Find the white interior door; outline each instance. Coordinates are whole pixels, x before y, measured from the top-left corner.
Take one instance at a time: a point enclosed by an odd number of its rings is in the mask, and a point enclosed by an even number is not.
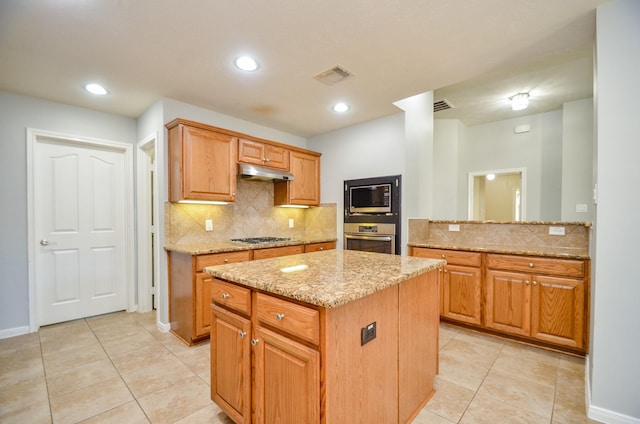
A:
[[[33,251],[38,326],[126,309],[127,305],[127,204],[127,190],[125,153],[120,149],[81,143],[52,137],[36,137],[33,146],[32,164],[33,170]]]

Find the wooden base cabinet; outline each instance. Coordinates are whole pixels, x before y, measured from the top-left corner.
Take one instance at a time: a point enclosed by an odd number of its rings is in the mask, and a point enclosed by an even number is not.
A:
[[[433,381],[437,371],[438,339],[438,275],[435,270],[336,308],[325,308],[298,303],[213,278],[213,293],[211,343],[211,397],[236,423],[261,423],[332,424],[357,422],[384,423],[407,423],[414,419],[434,393]],[[362,346],[360,338],[363,326],[377,324],[377,336]],[[236,287],[236,292],[229,291],[229,287]],[[246,301],[250,292],[251,303]]]
[[[487,254],[485,326],[489,328],[554,344],[582,350],[586,348],[585,320],[587,308],[585,275],[587,271],[585,261]],[[514,272],[530,270],[533,272]]]
[[[482,325],[482,299],[481,290],[482,284],[481,261],[481,254],[474,252],[453,251],[440,249],[418,248],[413,247],[413,256],[447,260],[447,265],[440,271],[442,275],[440,297],[441,295],[441,306],[440,315],[449,319],[475,325]]]

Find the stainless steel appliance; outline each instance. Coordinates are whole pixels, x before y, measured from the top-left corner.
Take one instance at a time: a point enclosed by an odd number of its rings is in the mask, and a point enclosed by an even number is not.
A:
[[[349,209],[350,214],[364,213],[371,214],[391,214],[392,210],[392,183],[375,184],[357,185],[348,187]]]
[[[396,254],[396,225],[388,223],[344,223],[344,250],[353,250],[392,254]]]

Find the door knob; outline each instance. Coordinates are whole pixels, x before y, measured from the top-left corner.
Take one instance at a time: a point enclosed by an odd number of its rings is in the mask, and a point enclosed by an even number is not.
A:
[[[45,239],[42,239],[40,242],[41,245],[45,246],[49,245],[49,241]]]

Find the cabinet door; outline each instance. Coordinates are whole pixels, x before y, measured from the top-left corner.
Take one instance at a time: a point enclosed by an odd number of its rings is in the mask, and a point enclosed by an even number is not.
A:
[[[217,403],[237,424],[251,423],[251,374],[250,321],[215,305],[211,307],[211,342],[210,346],[211,352],[211,399]]]
[[[463,266],[447,265],[444,270],[442,305],[442,316],[459,321],[477,325],[481,325],[481,312],[482,308],[481,295],[481,273],[480,268],[476,268]]]
[[[538,276],[534,276],[532,284],[532,336],[538,339],[553,343],[576,348],[583,348],[583,341],[585,305],[584,281],[560,278]]]
[[[238,156],[238,162],[255,164],[283,170],[289,170],[289,151],[285,148],[262,143],[245,139],[239,139]]]
[[[314,252],[318,251],[331,250],[336,248],[336,242],[319,242],[321,243],[316,243],[308,244],[304,246],[304,252],[307,253]]]
[[[531,315],[530,294],[530,275],[526,274],[487,270],[486,275],[486,297],[485,326],[491,328],[508,333],[525,336],[530,336],[530,319]]]
[[[236,139],[228,135],[193,127],[184,126],[182,134],[183,140],[183,159],[182,163],[183,199],[213,201],[234,201],[236,186]]]
[[[294,176],[296,180],[284,182],[276,182],[274,185],[274,205],[295,205],[318,206],[320,203],[320,159],[318,156],[307,154],[300,152],[290,151],[290,171]]]
[[[320,357],[319,352],[262,327],[256,326],[253,340],[255,360],[254,376],[253,399],[255,410],[255,423],[301,423],[314,424],[320,422]]]
[[[196,337],[205,336],[209,335],[211,321],[210,304],[212,303],[211,296],[212,279],[211,275],[204,273],[197,273],[195,279],[195,294],[194,298],[195,326],[194,332]]]

